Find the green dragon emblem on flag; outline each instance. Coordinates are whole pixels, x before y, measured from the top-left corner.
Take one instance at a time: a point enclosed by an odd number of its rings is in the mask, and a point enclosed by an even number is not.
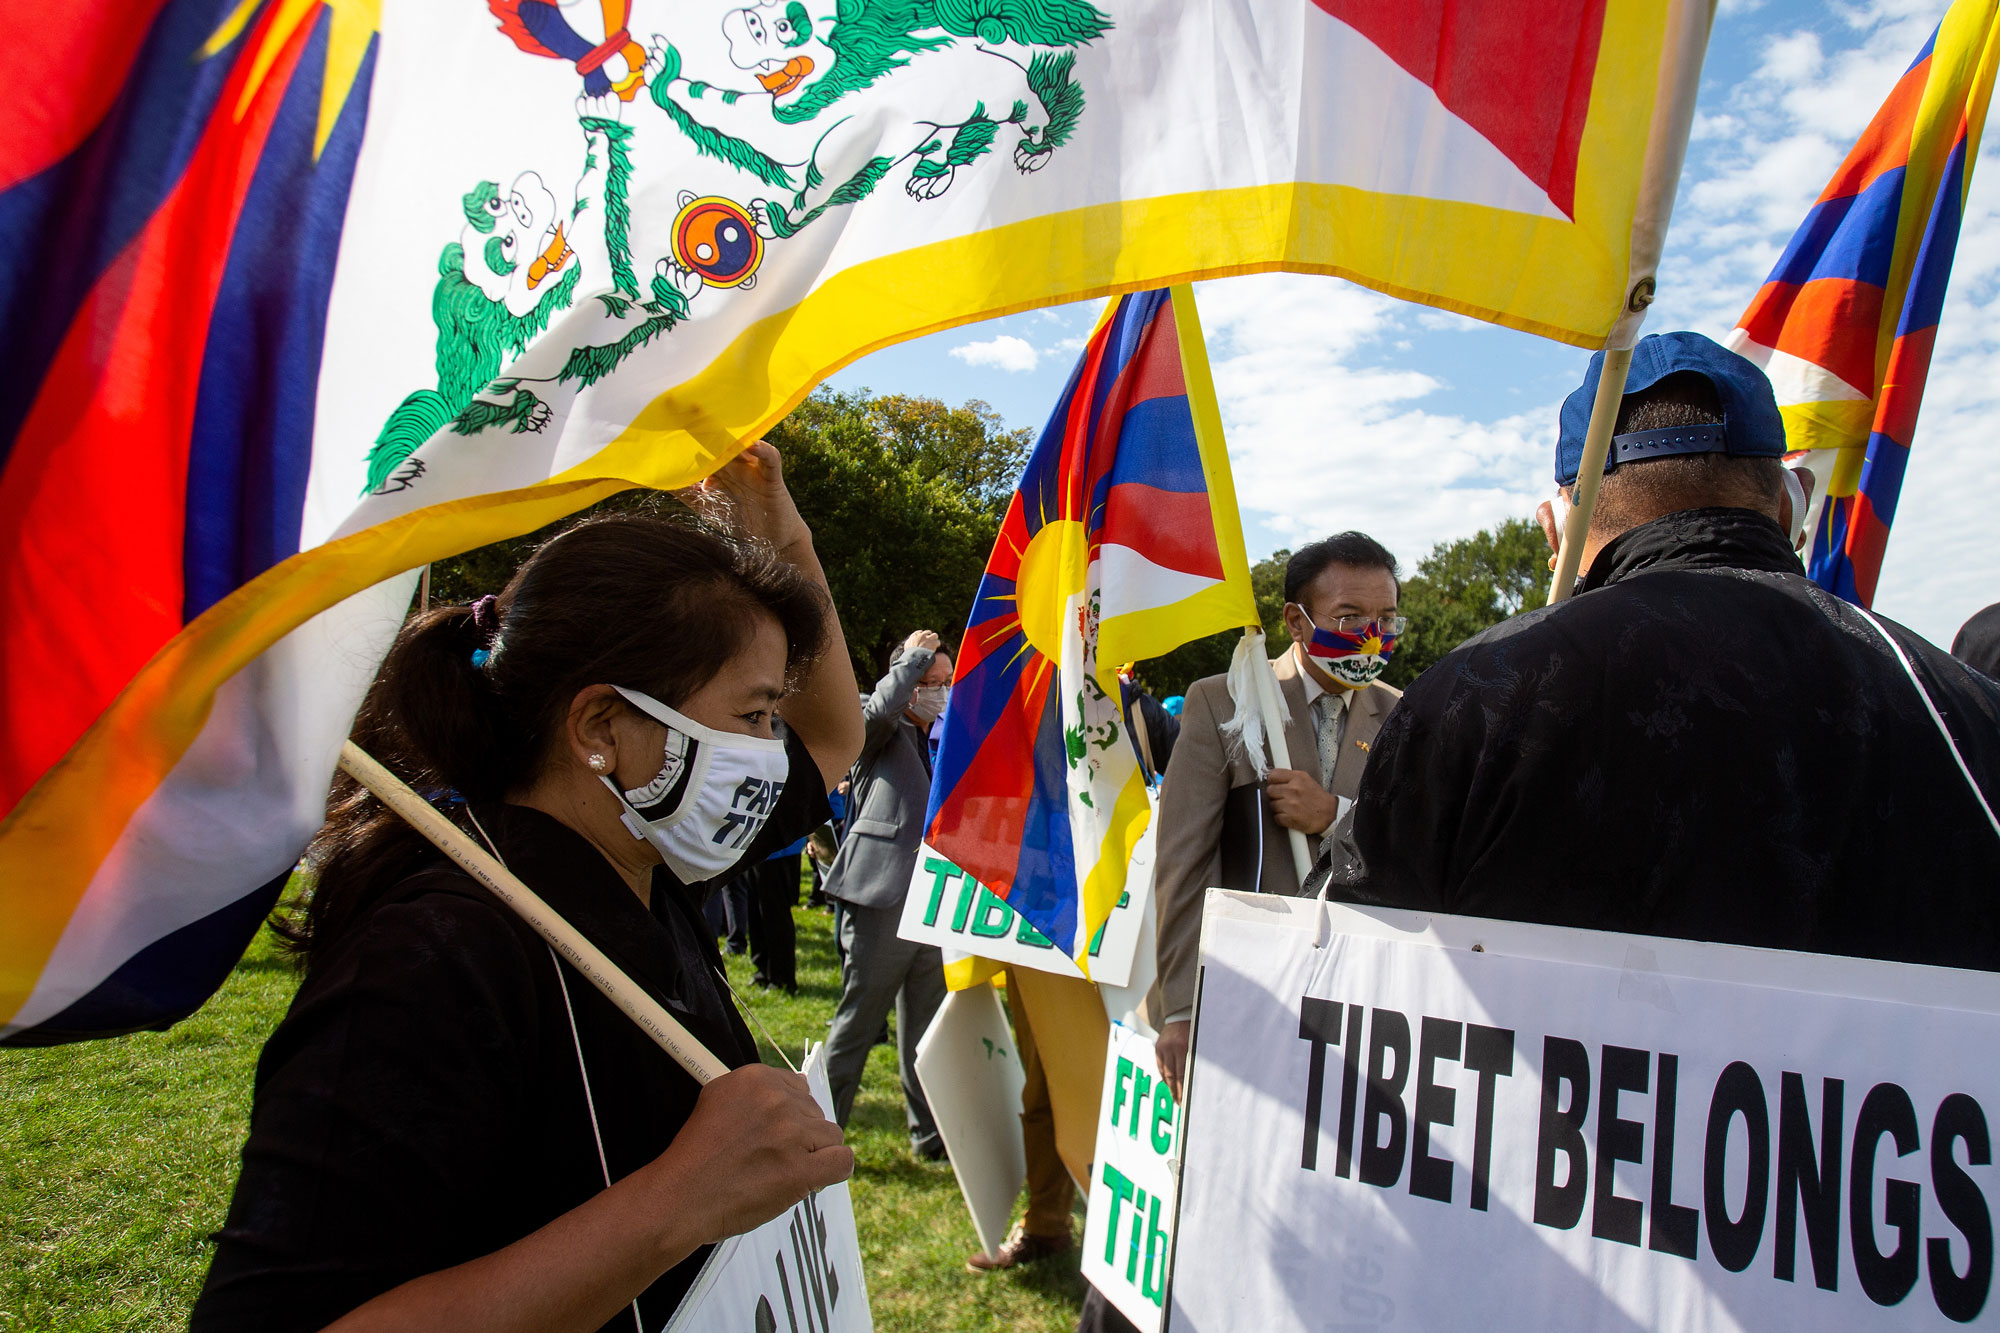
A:
[[[638,85],[576,100],[584,162],[569,202],[560,202],[536,171],[474,182],[463,196],[459,235],[441,251],[431,313],[436,329],[436,385],[413,390],[393,411],[367,453],[366,494],[407,489],[424,474],[418,447],[443,429],[461,435],[540,432],[552,417],[543,395],[553,386],[589,387],[689,316],[692,302],[706,290],[750,289],[768,252],[833,209],[861,202],[901,169],[907,199],[918,205],[945,195],[959,175],[1001,147],[1021,175],[1040,171],[1076,130],[1086,102],[1074,75],[1076,50],[1110,30],[1110,18],[1085,0],[776,0],[756,5],[682,3],[670,10],[674,32],[654,37]],[[648,149],[722,165],[742,178],[741,203],[682,189],[667,252],[647,266],[633,259],[630,200],[635,147],[643,135]],[[597,306],[560,361],[525,354],[558,317],[578,305],[579,293]],[[531,55],[550,53],[522,42],[546,0],[506,0],[501,31]]]
[[[1109,17],[1084,0],[849,0],[811,6],[796,0],[727,10],[720,22],[728,63],[698,69],[666,38],[656,38],[651,96],[700,152],[743,170],[782,195],[754,199],[750,208],[762,235],[788,238],[833,207],[860,201],[901,165],[909,164],[904,188],[913,200],[935,199],[948,190],[958,172],[987,155],[1011,128],[1013,165],[1023,173],[1038,171],[1075,130],[1084,110],[1083,91],[1073,78],[1075,47],[1092,41],[1111,27]],[[952,100],[889,135],[882,132],[883,112],[909,104],[898,84],[914,80]]]
[[[414,390],[394,410],[369,451],[366,494],[406,489],[422,475],[422,462],[411,455],[441,428],[469,436],[489,430],[539,432],[551,414],[523,373],[499,378],[505,359],[521,356],[558,313],[572,306],[585,275],[580,253],[605,253],[610,274],[590,277],[610,341],[574,347],[555,373],[538,382],[594,384],[632,353],[686,318],[690,300],[703,286],[702,276],[666,257],[656,262],[643,295],[631,257],[629,193],[633,128],[620,122],[614,98],[579,100],[586,150],[584,168],[570,205],[563,209],[535,171],[521,172],[504,190],[494,181],[479,181],[462,197],[463,223],[459,238],[443,247],[431,313],[436,327],[437,387]]]

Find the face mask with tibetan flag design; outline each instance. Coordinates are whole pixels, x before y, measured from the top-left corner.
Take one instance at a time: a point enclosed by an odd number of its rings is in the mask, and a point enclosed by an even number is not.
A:
[[[1349,689],[1365,688],[1379,678],[1394,653],[1398,636],[1406,625],[1405,617],[1393,614],[1378,617],[1344,616],[1332,627],[1320,628],[1308,613],[1306,617],[1314,632],[1304,648],[1335,681]]]

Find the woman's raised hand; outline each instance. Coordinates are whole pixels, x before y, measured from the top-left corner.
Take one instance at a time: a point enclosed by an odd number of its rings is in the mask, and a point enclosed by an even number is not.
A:
[[[764,541],[781,551],[799,541],[810,541],[810,532],[784,483],[780,452],[767,442],[758,440],[712,475],[681,493],[682,498],[705,517],[729,526],[742,536]]]

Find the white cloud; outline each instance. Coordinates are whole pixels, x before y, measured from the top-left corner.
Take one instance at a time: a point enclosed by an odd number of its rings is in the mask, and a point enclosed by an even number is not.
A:
[[[1759,144],[1736,165],[1694,185],[1689,194],[1696,216],[1732,216],[1746,212],[1765,227],[1775,223],[1774,236],[1796,225],[1842,159],[1846,145],[1836,143],[1817,133],[1801,133]]]
[[[1268,274],[1203,285],[1199,294],[1239,500],[1247,521],[1279,541],[1295,543],[1349,527],[1369,531],[1412,567],[1435,544],[1531,511],[1549,486],[1543,482],[1553,446],[1554,405],[1488,422],[1427,410],[1422,403],[1448,386],[1432,373],[1395,364],[1407,332],[1479,328],[1330,278]]]
[[[1044,355],[1056,356],[1063,355],[1073,355],[1081,352],[1088,345],[1088,339],[1080,336],[1073,336],[1060,340],[1045,350]]]
[[[1741,123],[1737,117],[1724,113],[1708,114],[1698,110],[1691,125],[1690,136],[1692,142],[1732,137],[1741,131]]]
[[[971,366],[995,368],[1010,373],[1023,373],[1035,371],[1041,356],[1034,346],[1020,337],[1003,334],[987,341],[967,343],[950,349],[949,354]]]
[[[1772,38],[1765,44],[1763,76],[1782,85],[1794,85],[1818,75],[1825,61],[1820,40],[1817,34],[1809,30]]]

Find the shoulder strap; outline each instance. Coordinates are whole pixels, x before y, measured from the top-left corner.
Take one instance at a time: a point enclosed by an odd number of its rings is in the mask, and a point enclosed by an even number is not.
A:
[[[1969,769],[1944,720],[1903,649],[1870,611],[1857,605],[1853,607],[1885,641],[1922,699],[1935,728],[1942,737],[1967,786],[1971,791],[1996,835],[2000,837],[2000,822]]]

